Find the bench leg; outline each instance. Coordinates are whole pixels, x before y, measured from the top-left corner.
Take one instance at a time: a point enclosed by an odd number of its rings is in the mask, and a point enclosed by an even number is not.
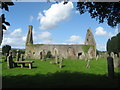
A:
[[[29,69],[32,69],[32,63],[29,64]]]
[[[21,64],[21,68],[23,68],[23,66],[25,65]]]
[[[17,67],[17,63],[14,63],[14,67]]]

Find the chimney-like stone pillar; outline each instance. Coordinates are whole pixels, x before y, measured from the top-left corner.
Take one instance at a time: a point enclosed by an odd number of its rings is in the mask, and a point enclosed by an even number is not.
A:
[[[27,27],[29,28],[26,41],[26,45],[33,44],[33,40],[32,31],[33,27],[34,26],[30,25]]]

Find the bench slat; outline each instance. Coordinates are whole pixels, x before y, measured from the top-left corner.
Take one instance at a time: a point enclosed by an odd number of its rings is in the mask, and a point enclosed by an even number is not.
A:
[[[33,63],[35,61],[14,61],[14,63],[19,63],[17,64],[24,63]]]

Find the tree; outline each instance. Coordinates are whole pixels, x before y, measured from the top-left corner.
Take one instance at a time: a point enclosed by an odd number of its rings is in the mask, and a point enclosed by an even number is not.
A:
[[[10,23],[6,21],[5,15],[3,13],[0,17],[0,45],[1,45],[3,37],[3,29],[6,30],[7,30],[5,25],[10,26]],[[15,4],[12,2],[0,2],[0,8],[2,9],[6,9],[4,10],[9,11],[9,6],[11,6]],[[12,0],[8,0],[10,1]]]
[[[46,58],[52,58],[52,56],[51,51],[48,51],[45,57]]]
[[[110,39],[108,39],[107,43],[107,47],[106,47],[109,54],[111,52],[110,48],[111,50],[110,43]]]
[[[115,53],[119,53],[120,51],[120,33],[115,36],[111,37],[111,39],[108,39],[107,44],[107,48],[106,46],[108,53],[114,52]]]
[[[4,56],[7,52],[8,54],[10,49],[11,51],[11,46],[9,45],[4,45],[2,48],[2,53]]]
[[[76,8],[79,12],[81,14],[85,14],[83,13],[88,12],[89,13],[91,18],[94,18],[99,21],[99,23],[107,22],[108,25],[112,27],[113,27],[117,26],[120,22],[120,2],[77,2],[77,8]]]

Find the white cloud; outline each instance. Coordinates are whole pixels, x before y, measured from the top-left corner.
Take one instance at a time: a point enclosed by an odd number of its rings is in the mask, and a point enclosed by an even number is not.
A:
[[[39,34],[39,38],[41,39],[43,43],[52,43],[53,41],[52,36],[50,32],[43,32]]]
[[[21,36],[22,29],[20,28],[16,29],[10,34],[13,36],[17,36],[15,37]]]
[[[96,30],[95,35],[102,36],[108,35],[107,34],[107,32],[102,28],[104,27],[100,27],[96,28]]]
[[[117,27],[113,33],[105,31],[103,27],[100,27],[96,28],[96,30],[95,35],[100,36],[105,36],[110,37],[108,38],[115,36],[118,32],[118,31]]]
[[[50,8],[47,10],[45,10],[43,11],[44,15],[41,14],[41,11],[38,15],[38,18],[36,18],[40,20],[40,29],[44,30],[48,30],[53,28],[57,26],[59,22],[63,21],[69,18],[70,15],[73,8],[73,3],[72,2],[68,2],[68,3],[64,5],[62,1],[61,3],[52,4]]]
[[[7,30],[3,32],[3,40],[1,46],[6,45],[10,45],[15,48],[24,47],[25,45],[26,37],[25,33],[24,35],[21,28],[17,28],[19,29],[16,29],[12,32],[11,30]]]
[[[79,11],[77,10],[74,12],[77,14],[79,14]]]
[[[96,46],[97,50],[102,51],[106,51],[106,44],[97,44],[97,48]]]
[[[43,16],[41,12],[39,12],[38,15],[37,20],[40,20]]]
[[[66,41],[66,42],[73,43],[79,43],[83,44],[84,41],[83,40],[80,36],[73,35],[67,40]]]

